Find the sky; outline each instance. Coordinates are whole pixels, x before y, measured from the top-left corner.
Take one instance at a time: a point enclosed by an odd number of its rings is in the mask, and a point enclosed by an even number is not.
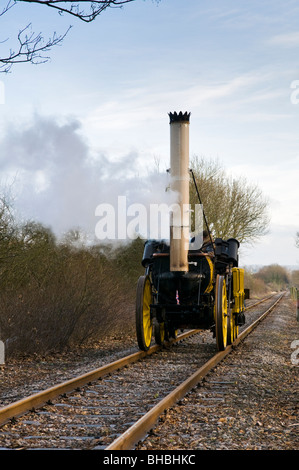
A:
[[[299,189],[298,180],[299,158],[299,6],[297,0],[189,0],[185,1],[173,0],[137,0],[121,8],[108,9],[92,23],[86,24],[66,15],[62,16],[44,6],[19,4],[0,18],[0,41],[0,55],[4,55],[8,47],[15,47],[16,34],[30,22],[35,33],[42,31],[47,39],[55,31],[62,35],[73,24],[61,46],[53,48],[48,54],[52,60],[40,65],[16,64],[9,74],[0,74],[0,185],[13,193],[15,206],[22,216],[39,220],[59,231],[79,226],[93,230],[97,222],[95,211],[99,203],[117,204],[118,196],[127,196],[129,204],[135,201],[156,203],[163,200],[166,170],[169,166],[169,111],[190,111],[190,159],[195,155],[218,161],[228,174],[259,187],[269,202],[270,231],[253,246],[244,244],[240,251],[240,265],[267,265],[276,263],[299,269],[299,250],[295,246],[295,235],[299,228]]]

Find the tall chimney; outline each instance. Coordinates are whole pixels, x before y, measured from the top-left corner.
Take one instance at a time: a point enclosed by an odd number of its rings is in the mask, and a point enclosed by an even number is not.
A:
[[[189,124],[190,112],[169,113],[170,121],[170,160],[171,190],[178,193],[178,204],[174,205],[174,208],[170,217],[170,271],[175,271],[188,272],[189,228]]]

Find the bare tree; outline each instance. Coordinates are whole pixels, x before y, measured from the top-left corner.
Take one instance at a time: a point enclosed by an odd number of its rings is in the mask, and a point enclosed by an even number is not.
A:
[[[17,35],[17,48],[10,47],[6,54],[0,58],[0,72],[5,73],[9,72],[12,66],[18,63],[29,62],[33,64],[38,64],[46,62],[49,60],[48,52],[55,46],[60,45],[71,28],[71,26],[62,34],[53,33],[51,37],[47,39],[44,38],[42,33],[35,33],[32,29],[31,23],[20,29]],[[100,14],[108,8],[119,8],[126,4],[136,0],[113,0],[91,1],[83,1],[75,2],[67,0],[9,0],[6,5],[0,13],[0,18],[19,3],[38,4],[57,10],[60,15],[69,15],[87,23],[94,21]],[[8,43],[9,39],[7,38],[0,41],[1,46]]]
[[[299,230],[296,234],[295,245],[298,249],[299,247]]]
[[[236,238],[241,242],[251,243],[267,233],[269,221],[267,213],[268,203],[262,192],[258,186],[249,184],[245,179],[235,179],[227,175],[221,166],[218,161],[206,160],[204,158],[194,157],[191,164],[196,180],[207,221],[213,237],[219,237],[225,239],[232,237]],[[190,204],[198,203],[197,197],[193,183],[190,188]]]

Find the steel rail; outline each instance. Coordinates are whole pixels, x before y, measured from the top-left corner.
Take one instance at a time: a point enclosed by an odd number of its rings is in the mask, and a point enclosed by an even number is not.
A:
[[[272,294],[267,297],[258,301],[251,305],[245,308],[245,311],[255,307],[260,304],[270,299],[277,294]]]
[[[172,406],[189,392],[193,388],[197,385],[199,381],[226,357],[246,336],[252,332],[256,327],[273,309],[286,293],[283,293],[258,319],[244,330],[231,345],[228,345],[225,350],[217,353],[199,369],[181,384],[144,415],[106,448],[104,450],[131,450],[139,441],[145,437],[148,432],[156,423],[158,419],[164,411]]]
[[[0,427],[12,418],[16,418],[33,409],[40,407],[49,401],[54,399],[61,395],[72,391],[90,382],[97,380],[102,377],[111,373],[154,353],[163,347],[158,345],[154,345],[147,351],[139,351],[96,369],[82,375],[61,383],[37,393],[24,398],[0,408]],[[172,339],[169,343],[173,344],[201,331],[196,329],[187,331],[179,335],[176,339]],[[245,309],[246,310],[255,306],[259,303],[268,300],[269,297],[262,300]]]
[[[4,424],[11,419],[18,417],[31,410],[39,407],[51,400],[61,395],[74,390],[90,382],[97,380],[102,377],[111,373],[154,353],[163,347],[158,345],[154,345],[147,351],[139,351],[96,369],[74,378],[24,398],[0,408],[0,426]],[[173,344],[199,332],[201,330],[190,330],[179,335],[176,339],[173,339],[168,343]]]

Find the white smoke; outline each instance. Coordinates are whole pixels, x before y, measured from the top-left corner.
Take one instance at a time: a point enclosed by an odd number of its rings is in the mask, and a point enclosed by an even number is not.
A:
[[[51,227],[55,234],[59,237],[72,229],[79,229],[94,238],[97,220],[95,212],[99,204],[110,204],[116,208],[119,196],[126,196],[127,205],[142,204],[149,208],[149,204],[174,203],[176,197],[165,190],[169,182],[167,172],[160,173],[156,170],[144,172],[142,176],[138,176],[138,169],[142,168],[139,157],[136,152],[124,155],[120,162],[91,148],[80,133],[80,123],[73,118],[61,123],[54,118],[35,115],[32,122],[26,126],[22,123],[18,125],[12,123],[8,126],[0,143],[0,165],[2,176],[15,178],[15,206],[20,215],[25,219],[31,219]]]

